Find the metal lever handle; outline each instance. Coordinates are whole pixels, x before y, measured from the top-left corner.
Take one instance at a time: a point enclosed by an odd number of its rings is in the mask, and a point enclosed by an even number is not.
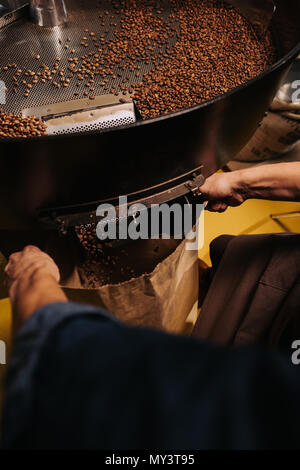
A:
[[[64,0],[30,0],[30,13],[32,18],[34,22],[40,26],[47,27],[53,27],[58,26],[66,22],[67,18],[67,12]]]

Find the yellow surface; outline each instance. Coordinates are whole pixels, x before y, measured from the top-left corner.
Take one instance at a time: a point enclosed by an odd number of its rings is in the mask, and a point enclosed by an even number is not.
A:
[[[7,347],[6,354],[9,355],[11,343],[11,312],[10,303],[7,298],[3,300],[0,300],[0,339],[6,343]],[[0,416],[1,414],[1,405],[3,397],[3,383],[4,375],[6,367],[4,365],[0,365]]]
[[[212,240],[222,234],[236,235],[245,234],[279,233],[285,231],[277,223],[270,218],[271,214],[275,215],[288,212],[300,211],[300,203],[267,201],[261,200],[249,200],[239,207],[235,208],[230,208],[225,212],[221,214],[215,213],[205,212],[205,241],[204,246],[199,252],[199,256],[208,264],[210,264],[209,250],[209,246]],[[281,219],[291,232],[300,232],[300,217],[293,217],[288,219]]]

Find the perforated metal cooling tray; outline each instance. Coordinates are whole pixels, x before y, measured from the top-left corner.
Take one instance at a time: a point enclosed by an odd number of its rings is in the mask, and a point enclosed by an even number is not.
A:
[[[89,41],[90,49],[79,44],[86,28],[98,35],[104,34],[110,40],[110,33],[104,33],[109,26],[109,15],[103,27],[98,17],[100,12],[111,8],[111,4],[105,0],[100,3],[92,0],[66,0],[68,20],[66,24],[53,28],[42,28],[32,23],[29,17],[29,9],[25,10],[23,18],[17,20],[0,30],[0,79],[7,85],[6,103],[0,106],[6,112],[13,112],[41,116],[49,114],[47,108],[51,105],[51,110],[50,114],[54,115],[57,103],[59,111],[64,103],[64,117],[76,106],[75,93],[79,91],[76,85],[77,79],[71,80],[68,87],[55,88],[50,82],[35,84],[28,97],[23,96],[27,85],[19,84],[17,92],[13,94],[13,76],[16,69],[3,70],[3,66],[10,64],[16,64],[17,68],[26,69],[36,72],[41,71],[41,64],[45,64],[50,67],[55,63],[57,56],[61,59],[60,68],[68,69],[68,58],[72,55],[80,58],[91,50],[95,51],[91,37]],[[65,129],[62,121],[50,129],[50,134],[73,133],[113,127],[134,122],[139,114],[135,112],[133,104],[129,97],[122,95],[120,86],[124,77],[128,77],[129,87],[140,81],[143,74],[151,70],[152,64],[139,63],[140,67],[140,77],[136,76],[134,71],[115,69],[118,74],[115,80],[107,75],[108,81],[105,86],[101,85],[103,79],[95,80],[93,94],[97,99],[90,103],[88,99],[80,101],[85,102],[87,111],[85,122],[82,113],[80,126],[76,117],[72,120],[65,119]],[[95,110],[95,102],[99,103],[101,118],[93,121],[89,112]],[[112,87],[120,91],[119,97],[107,94]],[[167,0],[163,2],[166,14],[171,11]],[[122,103],[118,104],[119,98],[126,98],[127,104]],[[105,107],[103,103],[107,104],[107,114],[105,119]],[[69,53],[72,49],[76,50],[74,54]],[[114,21],[119,21],[117,16]],[[67,44],[69,49],[64,49]],[[38,54],[40,59],[36,60]],[[102,102],[100,96],[104,97]]]
[[[58,121],[48,129],[49,134],[73,133],[113,127],[133,122],[140,116],[127,95],[126,100],[128,105],[121,105],[115,97],[107,94],[112,87],[121,91],[120,87],[124,76],[128,78],[129,87],[140,81],[143,75],[151,70],[152,64],[139,63],[140,67],[140,77],[135,76],[135,71],[115,69],[118,74],[115,80],[108,75],[108,81],[103,87],[102,80],[95,80],[93,95],[97,97],[97,101],[101,110],[99,119],[94,119],[95,103],[91,103],[87,100],[81,100],[81,111],[80,118],[74,95],[78,90],[76,85],[77,79],[71,80],[68,87],[55,88],[50,82],[43,83],[39,80],[27,97],[23,96],[27,85],[20,83],[15,94],[13,90],[13,76],[15,72],[14,68],[4,71],[3,66],[14,64],[23,70],[28,69],[35,72],[41,71],[41,64],[47,64],[50,68],[58,56],[61,60],[60,65],[67,70],[71,50],[75,50],[74,56],[80,57],[84,55],[90,50],[94,50],[92,39],[89,38],[90,49],[80,45],[85,27],[99,35],[104,34],[110,39],[113,32],[105,32],[109,27],[110,16],[107,15],[106,23],[102,26],[98,18],[100,11],[111,10],[111,4],[105,0],[98,2],[94,0],[66,0],[68,20],[66,24],[53,28],[41,28],[29,20],[29,8],[22,8],[23,18],[20,12],[12,18],[6,17],[6,22],[0,23],[0,79],[7,85],[6,103],[0,106],[6,112],[22,113],[26,115],[36,115],[46,119],[49,125],[49,114],[53,117],[58,109]],[[257,17],[254,10],[248,6],[255,0],[227,0],[223,3],[231,3],[234,7],[240,6],[243,13],[257,30]],[[273,0],[266,0],[266,14],[261,17],[260,31],[264,31],[270,22],[274,9]],[[171,8],[168,0],[161,0],[165,16],[169,15]],[[76,109],[76,116],[70,117],[72,109]],[[170,38],[169,43],[171,47],[176,39]],[[105,102],[107,103],[107,114],[105,118]],[[14,0],[14,6],[18,7],[18,0]],[[19,0],[20,6],[24,5],[24,0]],[[114,22],[120,20],[116,16]],[[82,105],[86,104],[86,112]],[[36,60],[37,54],[41,59]],[[106,97],[102,101],[101,96]]]

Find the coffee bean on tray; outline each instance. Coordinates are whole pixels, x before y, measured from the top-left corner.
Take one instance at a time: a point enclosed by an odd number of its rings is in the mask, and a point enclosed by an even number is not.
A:
[[[267,69],[276,60],[276,51],[270,32],[266,33],[264,38],[258,38],[249,22],[234,8],[222,0],[154,0],[106,0],[110,7],[109,11],[99,2],[99,17],[94,23],[92,32],[84,24],[78,38],[69,37],[63,42],[61,38],[62,57],[57,57],[53,63],[41,64],[40,58],[43,51],[36,51],[30,69],[23,70],[21,64],[0,64],[0,78],[7,82],[6,77],[13,71],[11,91],[15,100],[19,92],[27,98],[30,92],[22,86],[32,77],[32,94],[35,86],[44,87],[54,86],[58,102],[62,93],[69,91],[71,96],[82,98],[89,96],[91,100],[99,94],[108,92],[117,96],[129,94],[135,101],[142,117],[146,119],[162,115],[199,104],[228,92],[250,80]],[[77,90],[75,95],[75,88],[82,80],[89,87],[93,86],[92,94],[83,89]],[[54,77],[58,75],[69,80],[60,85]],[[5,137],[11,136],[7,127]],[[120,97],[121,104],[126,99]]]

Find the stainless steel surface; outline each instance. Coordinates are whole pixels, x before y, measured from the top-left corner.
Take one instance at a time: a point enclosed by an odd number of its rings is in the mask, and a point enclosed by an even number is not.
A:
[[[28,69],[36,73],[42,70],[42,63],[52,67],[58,56],[61,60],[60,67],[66,70],[69,64],[68,59],[71,55],[79,58],[91,50],[97,51],[90,37],[89,41],[89,49],[81,45],[82,37],[86,35],[83,29],[88,28],[98,34],[105,34],[105,29],[109,28],[109,15],[103,27],[99,21],[99,12],[109,8],[109,3],[103,0],[100,5],[94,0],[68,0],[66,4],[68,11],[68,22],[53,28],[42,28],[29,21],[29,18],[22,18],[9,27],[0,30],[0,79],[6,83],[8,90],[6,98],[6,104],[2,106],[4,111],[21,113],[23,109],[27,108],[45,106],[51,104],[74,100],[74,93],[84,90],[84,82],[79,89],[76,85],[78,81],[75,76],[71,79],[68,87],[55,88],[50,80],[43,84],[40,79],[27,98],[23,96],[27,86],[20,81],[17,93],[13,93],[13,77],[16,69],[3,70],[3,65],[14,64],[24,71]],[[129,85],[139,82],[144,73],[151,71],[152,65],[141,63],[140,77],[136,77],[135,73],[128,70],[123,71],[117,67],[112,70],[120,75],[113,79],[110,75],[106,77],[108,81],[104,86],[101,77],[95,80],[93,95],[97,96],[107,94],[113,85],[118,91],[124,77],[129,77]],[[114,21],[118,24],[120,18],[116,17]],[[36,60],[38,54],[40,59]],[[169,40],[171,45],[173,40]],[[75,51],[72,55],[71,50]]]
[[[66,70],[68,66],[68,59],[71,55],[79,58],[91,50],[96,51],[93,41],[89,38],[89,48],[83,47],[81,38],[87,34],[83,30],[87,28],[98,35],[105,34],[106,29],[110,30],[113,38],[113,30],[108,23],[111,19],[109,14],[103,27],[98,19],[100,12],[110,8],[110,3],[104,0],[99,3],[93,0],[67,0],[66,5],[68,12],[68,22],[53,28],[42,28],[30,21],[29,17],[18,20],[11,27],[0,30],[0,71],[0,79],[6,83],[8,90],[6,98],[6,103],[3,107],[4,112],[15,112],[20,113],[25,108],[45,106],[50,104],[73,100],[75,92],[82,91],[82,87],[77,89],[77,80],[75,76],[71,79],[68,87],[55,88],[49,80],[44,83],[39,79],[37,84],[35,84],[28,97],[23,96],[27,86],[20,81],[15,94],[13,90],[13,77],[16,69],[3,70],[3,66],[14,63],[18,69],[33,71],[36,75],[41,69],[41,65],[46,64],[51,68],[58,56],[61,60],[59,65]],[[97,96],[109,93],[112,86],[119,90],[124,77],[129,77],[129,85],[133,85],[141,80],[143,74],[148,72],[153,68],[151,64],[142,63],[139,77],[129,70],[120,70],[119,66],[113,69],[120,74],[114,80],[110,75],[106,77],[107,81],[104,86],[102,78],[95,80],[93,95]],[[168,0],[162,0],[166,7],[166,16],[170,8]],[[227,0],[232,3],[248,2],[250,0]],[[120,17],[116,16],[114,20],[118,27]],[[171,47],[176,39],[172,38],[169,43]],[[266,0],[268,6],[270,0]],[[74,50],[74,55],[70,52]],[[40,59],[36,60],[37,55]]]
[[[53,27],[58,26],[62,24],[67,21],[67,12],[64,0],[30,0],[30,14],[33,21],[38,25],[44,27]]]
[[[43,119],[66,114],[85,110],[89,108],[103,108],[111,106],[120,105],[119,98],[111,94],[96,96],[92,102],[87,98],[83,99],[79,99],[66,102],[58,103],[52,105],[30,108],[26,108],[21,112],[24,117],[30,116],[34,116],[39,117]],[[124,96],[125,101],[132,103],[132,101],[129,95]]]
[[[136,121],[133,101],[127,95],[125,103],[120,103],[119,99],[112,95],[104,95],[96,97],[92,102],[88,99],[76,100],[38,108],[32,108],[24,109],[22,113],[24,117],[31,116],[40,117],[46,125],[48,135],[69,134],[103,129],[115,127],[132,123]]]

